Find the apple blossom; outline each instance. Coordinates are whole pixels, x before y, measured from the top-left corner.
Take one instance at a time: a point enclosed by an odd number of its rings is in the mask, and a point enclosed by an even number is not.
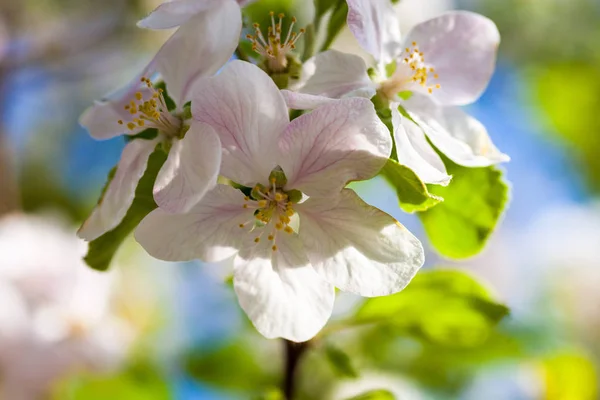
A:
[[[69,372],[83,367],[96,370],[113,369],[121,364],[135,336],[135,331],[131,325],[116,314],[110,304],[117,277],[114,273],[102,274],[86,267],[81,258],[85,251],[85,243],[57,221],[47,218],[17,215],[10,215],[0,220],[0,298],[3,304],[0,313],[0,397],[4,399],[27,400],[38,398],[49,390],[53,382]]]
[[[494,69],[496,51],[499,41],[499,34],[493,22],[478,14],[462,11],[449,12],[415,26],[402,42],[395,13],[390,0],[348,0],[348,25],[361,46],[375,58],[376,64],[369,77],[365,63],[360,57],[332,50],[319,54],[307,63],[304,71],[307,78],[298,93],[284,92],[291,108],[309,109],[326,101],[323,97],[336,98],[352,96],[371,97],[376,94],[391,108],[394,134],[399,161],[414,170],[425,183],[447,184],[450,179],[440,158],[427,142],[427,138],[454,162],[467,167],[482,167],[509,160],[493,144],[484,127],[477,121],[463,112],[457,107],[474,102],[481,94],[487,85]],[[399,106],[406,111],[406,115],[400,115]]]
[[[155,200],[161,207],[175,212],[188,210],[216,181],[220,162],[220,146],[217,137],[212,128],[204,124],[187,121],[185,106],[192,98],[195,85],[201,77],[213,75],[228,61],[237,46],[241,27],[241,16],[238,4],[230,0],[221,1],[220,7],[213,7],[188,19],[162,47],[154,58],[134,80],[120,90],[86,110],[80,119],[80,123],[88,129],[92,137],[100,140],[109,139],[121,134],[134,135],[148,128],[155,128],[158,132],[157,137],[150,140],[136,139],[129,142],[125,147],[113,178],[110,182],[99,204],[79,231],[79,235],[86,240],[92,240],[113,229],[120,223],[133,201],[137,184],[146,169],[149,156],[159,144],[170,149],[168,158],[157,177],[154,189]],[[175,110],[169,110],[162,89],[154,89],[150,78],[159,73],[167,87],[169,95],[176,105]],[[192,163],[180,163],[181,158],[186,151],[187,142],[196,142],[198,154]],[[195,180],[195,192],[186,192],[183,188],[188,180]]]
[[[212,125],[221,140],[223,151],[221,174],[238,184],[252,189],[246,194],[231,185],[218,185],[207,193],[188,213],[170,214],[159,208],[150,213],[137,228],[135,235],[139,243],[154,257],[169,261],[198,259],[213,263],[234,256],[234,287],[241,305],[260,333],[269,338],[280,337],[299,342],[309,340],[324,326],[332,312],[335,286],[342,290],[366,296],[386,295],[400,291],[406,286],[423,263],[423,250],[419,241],[392,217],[364,202],[351,189],[343,189],[349,181],[370,179],[383,167],[391,151],[392,143],[386,127],[382,124],[369,100],[358,98],[335,101],[290,121],[284,98],[268,75],[251,63],[232,61],[218,76],[203,80],[199,86],[200,97],[194,99],[192,109],[194,119]]]

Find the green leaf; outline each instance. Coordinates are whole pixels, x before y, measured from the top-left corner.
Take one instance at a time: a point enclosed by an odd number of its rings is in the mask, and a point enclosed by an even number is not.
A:
[[[330,344],[325,347],[325,354],[328,360],[336,373],[343,377],[356,378],[360,375],[358,373],[352,364],[352,362],[348,354],[339,348]]]
[[[445,187],[432,185],[427,187],[432,194],[443,198],[444,202],[419,214],[430,242],[439,253],[444,256],[457,259],[473,256],[482,250],[491,234],[498,223],[503,212],[507,205],[509,189],[502,176],[502,172],[494,167],[478,168],[469,168],[457,165],[440,153],[449,175],[453,177],[449,185]]]
[[[381,389],[379,390],[370,391],[357,396],[353,397],[347,400],[395,400],[396,398],[392,393],[386,390]]]
[[[475,346],[485,341],[493,328],[509,312],[507,307],[492,300],[486,290],[475,280],[464,272],[449,270],[421,271],[406,289],[396,295],[368,299],[357,312],[354,323],[374,323],[384,325],[401,332],[406,332],[431,342],[451,346]]]
[[[320,49],[321,52],[327,50],[331,45],[341,30],[345,25],[348,11],[348,7],[345,0],[339,1],[333,11],[328,24],[325,39]]]
[[[159,171],[168,156],[161,148],[157,148],[149,157],[147,169],[138,184],[136,189],[134,201],[121,222],[117,227],[89,243],[88,254],[83,258],[89,267],[100,271],[104,271],[108,269],[115,254],[125,239],[137,226],[145,216],[157,207],[153,197],[153,188],[156,177]]]
[[[430,194],[426,186],[411,169],[395,161],[390,159],[379,173],[395,190],[398,198],[399,204],[403,211],[410,213],[418,211],[424,211],[435,206],[444,200],[440,197]]]
[[[231,390],[256,391],[270,388],[278,383],[273,374],[272,366],[260,361],[258,355],[247,344],[240,342],[234,342],[218,349],[207,352],[203,350],[194,351],[185,358],[185,369],[191,376],[200,381],[218,387]]]

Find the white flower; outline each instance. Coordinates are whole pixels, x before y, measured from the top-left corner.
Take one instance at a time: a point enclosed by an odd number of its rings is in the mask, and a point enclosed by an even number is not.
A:
[[[149,214],[136,229],[136,238],[151,255],[164,260],[175,261],[198,259],[208,262],[217,262],[234,255],[234,287],[241,305],[259,331],[268,338],[281,337],[296,341],[309,340],[322,328],[331,314],[334,298],[334,287],[365,296],[389,295],[404,288],[423,263],[423,250],[420,242],[393,218],[361,200],[352,190],[343,188],[350,181],[372,178],[385,163],[391,151],[391,140],[386,128],[379,120],[370,100],[358,98],[340,100],[321,107],[290,122],[284,99],[271,79],[258,66],[234,60],[219,75],[203,81],[200,91],[203,95],[194,99],[193,114],[195,119],[213,125],[224,147],[221,174],[235,182],[253,188],[250,197],[231,186],[219,185],[211,191],[187,214],[172,215],[158,209]]]
[[[92,240],[113,229],[120,223],[133,201],[137,184],[147,166],[148,157],[159,143],[168,141],[171,148],[168,159],[158,175],[154,189],[155,200],[162,207],[173,212],[186,211],[211,187],[216,183],[220,161],[220,147],[217,136],[209,126],[193,121],[189,127],[183,116],[184,106],[192,97],[195,85],[200,78],[214,74],[230,59],[238,43],[241,27],[241,15],[239,6],[233,0],[219,0],[219,6],[206,9],[202,12],[191,16],[163,46],[145,69],[128,85],[86,110],[80,119],[80,123],[87,128],[93,137],[100,140],[109,139],[122,134],[134,135],[147,128],[156,128],[159,132],[158,137],[152,140],[136,139],[127,144],[124,150],[115,175],[98,206],[79,231],[79,236],[87,240]],[[149,79],[158,73],[162,77],[176,106],[175,110],[169,111],[162,91],[154,89]],[[197,153],[193,163],[184,164],[179,161],[188,146],[187,142],[195,142]],[[193,187],[195,192],[186,192],[183,187]],[[187,185],[185,181],[194,181],[194,185]]]
[[[207,14],[221,8],[231,8],[231,4],[234,3],[240,8],[256,0],[171,0],[161,4],[146,17],[138,22],[138,27],[153,29],[168,29],[178,27],[186,23],[198,15]],[[233,18],[227,22],[227,27],[230,29],[239,25],[238,32],[241,28],[241,20],[238,22],[237,18]],[[233,10],[230,10],[231,16],[233,17]]]
[[[399,161],[414,170],[425,183],[447,184],[450,179],[440,158],[428,143],[425,136],[454,162],[467,167],[482,167],[509,160],[493,144],[484,127],[457,107],[474,102],[485,89],[493,73],[499,34],[493,22],[478,14],[461,11],[448,13],[416,25],[402,42],[394,10],[389,0],[347,0],[349,8],[348,25],[361,46],[371,54],[377,62],[373,80],[368,76],[366,63],[359,57],[331,50],[320,54],[308,62],[304,71],[308,78],[299,93],[284,92],[289,105],[294,108],[309,109],[327,101],[323,97],[336,98],[354,96],[372,97],[376,92],[390,103]],[[412,119],[407,118],[398,112],[398,105],[402,105]],[[411,95],[407,101],[398,95],[403,92]]]
[[[116,275],[98,273],[86,267],[81,258],[85,251],[85,243],[55,221],[38,217],[13,215],[0,219],[0,298],[2,302],[0,313],[0,398],[15,399],[32,399],[47,391],[52,383],[70,371],[83,367],[95,369],[114,368],[122,362],[134,337],[134,332],[129,324],[114,314],[111,308],[112,292],[115,282]]]

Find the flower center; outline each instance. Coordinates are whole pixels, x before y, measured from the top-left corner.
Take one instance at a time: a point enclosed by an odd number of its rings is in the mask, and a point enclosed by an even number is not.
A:
[[[291,224],[296,213],[293,208],[293,204],[299,200],[300,192],[293,190],[287,192],[277,185],[277,180],[274,176],[270,178],[271,186],[268,187],[258,184],[253,188],[251,195],[244,198],[243,208],[253,210],[253,218],[238,226],[242,229],[249,229],[248,232],[258,232],[253,242],[260,243],[265,238],[272,243],[272,251],[277,251],[277,237],[280,232],[291,234],[295,231]]]
[[[171,114],[168,109],[163,93],[163,89],[155,89],[148,78],[142,77],[140,82],[144,83],[149,90],[143,93],[140,91],[135,93],[135,99],[132,99],[129,104],[125,105],[124,109],[130,113],[132,119],[128,121],[119,120],[118,123],[122,125],[126,125],[129,130],[133,130],[139,127],[155,128],[162,132],[168,136],[178,136],[182,127],[182,123],[181,119]]]
[[[279,21],[275,22],[274,12],[270,12],[271,20],[271,26],[268,27],[267,40],[263,35],[257,22],[253,26],[255,31],[254,35],[248,34],[246,37],[251,40],[253,50],[265,58],[268,68],[274,72],[281,72],[285,71],[288,65],[288,53],[295,49],[295,44],[300,37],[305,33],[305,28],[300,29],[299,33],[293,32],[293,27],[297,21],[295,17],[292,17],[285,40],[282,41],[282,22],[285,15],[281,13],[278,15]]]
[[[405,48],[400,63],[396,65],[396,71],[388,79],[381,83],[380,90],[388,99],[393,99],[399,92],[414,90],[417,85],[424,89],[430,94],[436,89],[442,86],[438,83],[431,83],[432,80],[440,78],[433,67],[429,66],[425,63],[424,53],[420,51],[416,42],[413,42],[411,48]]]

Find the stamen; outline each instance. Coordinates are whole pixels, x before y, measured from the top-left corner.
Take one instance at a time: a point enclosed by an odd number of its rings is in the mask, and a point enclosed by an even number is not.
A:
[[[269,14],[271,19],[271,24],[267,30],[267,40],[263,35],[258,23],[253,24],[254,31],[254,35],[246,34],[246,38],[250,40],[252,44],[252,49],[266,59],[270,70],[276,72],[282,72],[287,68],[288,62],[287,56],[289,52],[295,48],[295,44],[301,36],[305,33],[305,29],[300,29],[299,33],[293,32],[293,27],[297,21],[295,17],[292,17],[285,40],[282,40],[282,26],[285,15],[281,13],[277,15],[279,21],[275,22],[275,14],[272,10]]]
[[[155,90],[149,78],[141,77],[140,82],[144,84],[149,90],[148,100],[144,100],[144,95],[142,91],[135,92],[133,99],[127,104],[123,108],[132,115],[132,120],[126,123],[121,120],[116,121],[121,125],[125,124],[129,130],[133,130],[139,127],[148,127],[157,129],[169,136],[177,136],[181,129],[182,122],[179,118],[172,115],[169,111],[164,98],[162,89]]]

